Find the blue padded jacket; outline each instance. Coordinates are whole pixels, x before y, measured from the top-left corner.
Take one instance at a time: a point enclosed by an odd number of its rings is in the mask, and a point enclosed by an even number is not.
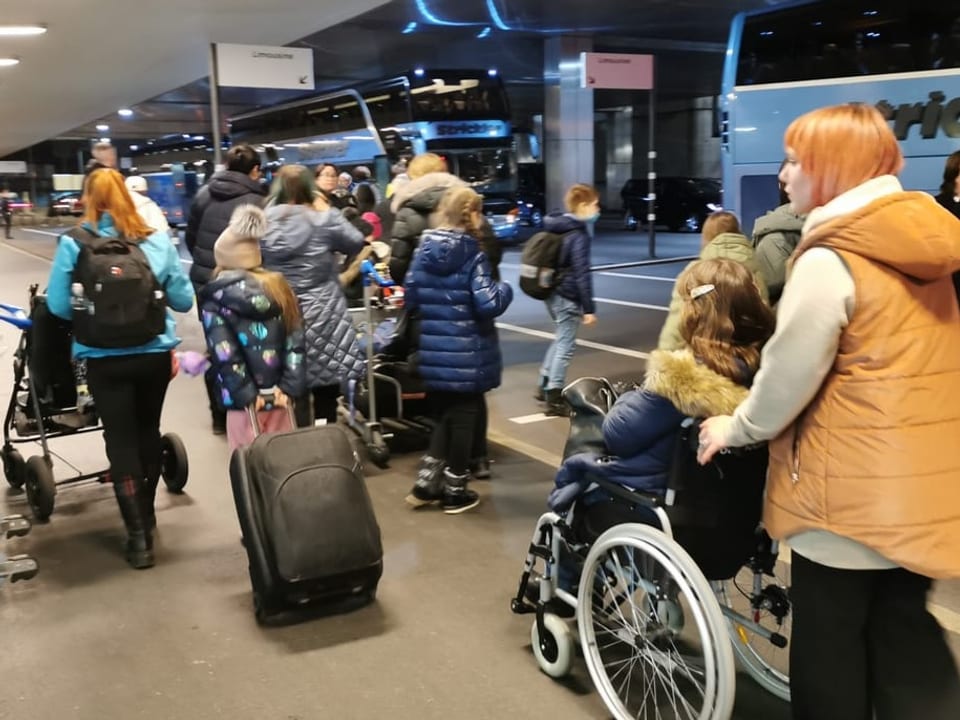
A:
[[[559,268],[564,274],[556,290],[559,295],[579,304],[585,314],[595,314],[595,308],[591,271],[591,236],[586,223],[569,214],[553,214],[544,218],[544,231],[565,235]]]
[[[488,259],[479,249],[478,241],[468,234],[458,230],[436,229],[424,233],[405,281],[405,305],[411,311],[420,311],[419,371],[427,388],[436,391],[467,393],[481,393],[498,386],[501,382],[502,360],[494,319],[506,310],[512,299],[512,289],[507,283],[494,281]]]

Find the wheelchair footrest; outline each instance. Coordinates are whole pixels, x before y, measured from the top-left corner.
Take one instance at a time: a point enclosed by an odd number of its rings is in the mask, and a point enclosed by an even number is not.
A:
[[[32,528],[32,524],[29,519],[21,515],[11,515],[0,519],[0,534],[3,534],[7,539],[26,536]]]
[[[25,555],[16,555],[8,558],[0,562],[0,579],[7,578],[13,583],[23,580],[28,580],[33,578],[38,572],[38,564],[32,557]]]

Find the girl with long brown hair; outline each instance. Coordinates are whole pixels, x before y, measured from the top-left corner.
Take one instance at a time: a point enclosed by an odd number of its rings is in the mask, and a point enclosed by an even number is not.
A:
[[[681,299],[680,331],[686,346],[676,351],[654,350],[648,359],[646,376],[641,388],[621,394],[603,422],[603,440],[611,460],[598,466],[594,453],[583,453],[567,458],[558,473],[550,504],[560,511],[575,499],[587,472],[602,472],[613,482],[644,491],[661,491],[666,487],[675,440],[685,417],[701,418],[733,409],[746,397],[760,361],[760,350],[774,331],[775,317],[761,296],[750,271],[740,263],[726,258],[696,261],[679,275],[676,286]]]
[[[214,250],[217,266],[210,282],[202,288],[199,298],[203,328],[222,404],[226,411],[226,430],[231,450],[249,444],[255,435],[246,409],[252,405],[259,412],[265,404],[264,391],[272,392],[274,409],[260,413],[259,422],[262,432],[290,430],[287,404],[305,392],[305,372],[302,319],[297,298],[283,276],[263,269],[260,242],[266,230],[266,218],[263,210],[253,205],[241,205],[233,211],[230,223],[215,243]]]
[[[114,490],[127,531],[126,554],[128,562],[137,569],[153,566],[152,532],[155,525],[154,498],[161,468],[160,416],[172,368],[171,351],[179,344],[173,316],[167,311],[164,330],[146,342],[128,346],[99,347],[73,340],[73,357],[86,362],[88,384],[101,420]],[[162,290],[165,305],[180,313],[192,309],[193,289],[183,269],[176,249],[167,236],[146,226],[138,214],[121,175],[115,170],[104,168],[93,171],[87,178],[83,197],[85,212],[78,229],[60,236],[48,284],[47,301],[50,311],[63,319],[72,319],[75,306],[82,307],[87,301],[76,289],[80,284],[74,276],[81,255],[92,244],[103,242],[101,238],[122,238],[138,247]]]

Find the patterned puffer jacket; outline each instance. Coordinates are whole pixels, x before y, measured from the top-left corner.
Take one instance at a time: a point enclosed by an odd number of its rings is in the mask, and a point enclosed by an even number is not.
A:
[[[303,316],[305,339],[307,388],[340,384],[349,378],[358,378],[363,372],[364,360],[358,344],[355,330],[348,315],[346,299],[339,283],[336,251],[352,258],[364,247],[363,235],[335,209],[319,212],[309,206],[284,204],[266,208],[267,231],[261,243],[264,268],[282,273],[298,298]]]
[[[287,334],[279,305],[267,296],[255,274],[242,270],[223,271],[202,288],[199,297],[204,333],[225,410],[244,409],[254,401],[260,389],[279,387],[287,396],[298,397],[305,393],[303,334],[300,330]]]
[[[493,280],[491,268],[476,239],[462,231],[437,229],[425,232],[407,276],[405,307],[411,312],[419,312],[421,320],[420,333],[419,371],[427,388],[436,391],[463,393],[481,393],[501,385],[502,360],[494,319],[506,310],[512,299],[512,288],[507,284]]]

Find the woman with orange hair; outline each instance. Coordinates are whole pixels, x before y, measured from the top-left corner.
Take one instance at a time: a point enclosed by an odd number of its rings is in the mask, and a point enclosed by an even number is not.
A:
[[[115,494],[127,530],[126,559],[135,569],[153,566],[152,532],[155,525],[154,497],[160,476],[161,444],[159,426],[162,407],[172,368],[171,350],[179,343],[173,317],[162,305],[184,313],[192,308],[193,288],[167,235],[146,226],[138,214],[121,174],[110,168],[94,170],[86,180],[83,200],[85,213],[78,228],[60,237],[48,284],[47,302],[51,313],[74,322],[73,358],[86,361],[88,383],[101,420]],[[107,273],[118,278],[135,279],[139,258],[144,258],[156,281],[153,292],[132,292],[131,298],[145,297],[145,304],[157,303],[143,310],[144,322],[128,322],[137,317],[138,303],[131,303],[115,318],[116,305],[103,304],[88,285],[97,256],[109,259]],[[110,327],[110,332],[97,332],[97,322],[107,323],[103,315],[123,321]],[[125,241],[126,249],[116,243],[117,238]],[[73,317],[76,309],[86,315]],[[122,252],[113,255],[111,245]]]
[[[706,419],[700,434],[700,460],[705,463],[719,450],[771,439],[764,521],[771,535],[787,542],[792,550],[793,625],[790,668],[793,716],[798,720],[891,720],[956,718],[960,701],[960,679],[942,630],[925,606],[933,578],[960,578],[960,314],[950,275],[960,268],[960,224],[926,192],[904,192],[895,176],[904,164],[897,141],[883,117],[871,106],[852,104],[819,109],[794,120],[785,133],[786,164],[780,174],[795,213],[808,214],[779,307],[776,332],[766,346],[751,392],[731,415]]]

